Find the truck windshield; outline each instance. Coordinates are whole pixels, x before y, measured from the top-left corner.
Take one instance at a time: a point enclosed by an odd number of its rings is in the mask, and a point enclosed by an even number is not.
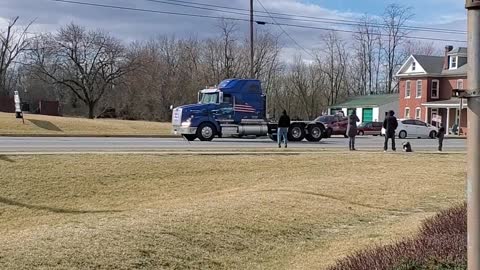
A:
[[[218,93],[202,93],[201,96],[200,102],[198,103],[205,104],[213,104],[218,103]]]

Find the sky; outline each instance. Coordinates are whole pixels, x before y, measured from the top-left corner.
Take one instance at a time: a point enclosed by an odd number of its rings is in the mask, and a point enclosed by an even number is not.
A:
[[[50,32],[56,31],[63,25],[73,22],[91,29],[102,29],[125,41],[146,40],[162,35],[174,35],[178,37],[194,36],[204,38],[218,36],[218,19],[191,17],[121,10],[56,2],[52,0],[0,0],[0,29],[5,27],[7,20],[20,15],[20,23],[25,24],[33,20],[34,24],[31,31]],[[312,27],[356,30],[350,26],[328,23],[298,21],[296,15],[343,20],[356,20],[365,13],[373,17],[381,16],[385,7],[392,2],[411,7],[414,15],[408,25],[434,28],[466,30],[466,13],[463,0],[404,0],[400,1],[370,0],[254,0],[254,9],[264,11],[259,2],[270,12],[292,14],[292,16],[274,15],[285,19],[275,19],[276,23],[292,24]],[[141,9],[149,9],[164,12],[173,12],[242,19],[248,19],[248,12],[240,9],[249,9],[249,0],[186,0],[182,3],[174,0],[159,0],[155,1],[141,0],[71,0],[81,2],[118,6]],[[300,47],[310,50],[320,48],[325,30],[281,26],[288,34],[281,34],[283,58],[292,58],[294,54],[303,54],[303,57],[309,58]],[[466,40],[466,35],[420,32],[411,32],[411,36],[431,37],[445,39]],[[271,24],[255,25],[265,31],[279,34],[283,32],[267,14],[263,14],[268,17],[255,17],[257,19]],[[248,29],[248,22],[238,21],[238,30],[246,36]],[[467,44],[444,41],[434,41],[440,48],[446,45],[464,46]],[[197,9],[179,5],[193,5],[185,2],[191,2],[206,9]],[[204,4],[231,7],[227,9],[203,5]],[[342,38],[350,39],[352,34],[342,33]],[[220,11],[235,12],[240,14],[225,13]]]

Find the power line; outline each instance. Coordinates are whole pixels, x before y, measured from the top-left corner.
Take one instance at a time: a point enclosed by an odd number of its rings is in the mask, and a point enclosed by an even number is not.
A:
[[[149,9],[135,8],[103,4],[84,2],[77,1],[71,0],[50,0],[50,1],[73,4],[86,6],[108,8],[120,10],[132,11],[152,13],[161,14],[173,15],[202,18],[219,19],[227,19],[231,20],[249,22],[248,19],[219,16],[197,14],[163,11]],[[277,25],[293,27],[305,29],[310,29],[350,33],[360,33],[357,31],[331,28],[311,26],[301,25],[282,23],[277,23]],[[467,42],[465,40],[445,39],[439,38],[423,37],[413,36],[403,35],[405,36],[400,36],[401,38],[422,40],[441,41],[463,43]],[[389,35],[378,33],[373,34],[379,36],[387,36]],[[266,24],[276,24],[269,22],[260,22]]]
[[[291,14],[271,12],[261,11],[253,11],[256,13],[267,13],[269,16],[263,15],[255,15],[258,17],[267,17],[274,15],[289,16],[291,17],[275,17],[276,19],[297,21],[327,23],[357,26],[366,24],[366,25],[378,28],[385,28],[389,25],[380,23],[359,21],[342,19],[322,18],[315,17],[296,14]],[[245,14],[232,11],[230,10],[243,11],[249,11],[249,9],[228,7],[224,6],[178,0],[145,0],[147,1],[187,7],[221,12],[241,15],[245,15]],[[399,28],[406,30],[434,32],[456,34],[467,34],[467,31],[454,29],[427,27],[413,26],[406,25]],[[219,8],[228,10],[223,10],[207,8],[204,6]],[[180,4],[181,3],[191,4],[190,5]],[[308,18],[306,19],[297,19],[299,18]],[[190,6],[195,5],[197,6]]]
[[[256,0],[261,6],[270,16],[275,24],[281,29],[283,33],[287,35],[297,46],[309,55],[314,58],[316,57],[312,54],[306,49],[302,46],[292,37],[290,35],[288,32],[286,32],[284,28],[276,22],[276,21],[270,14],[264,6],[260,1],[261,0]]]

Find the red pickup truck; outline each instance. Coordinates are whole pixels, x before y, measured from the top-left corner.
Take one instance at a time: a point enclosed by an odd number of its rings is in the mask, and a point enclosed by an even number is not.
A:
[[[347,118],[341,115],[322,115],[324,116],[320,116],[313,121],[316,122],[323,123],[326,129],[326,133],[325,137],[329,138],[333,135],[342,135],[347,138],[346,131],[347,133],[348,120]]]

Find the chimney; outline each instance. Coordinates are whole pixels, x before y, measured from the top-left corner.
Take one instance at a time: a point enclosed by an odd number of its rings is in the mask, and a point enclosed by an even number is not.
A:
[[[445,47],[444,64],[443,69],[445,70],[449,69],[449,60],[448,53],[453,50],[453,46],[449,45]]]

